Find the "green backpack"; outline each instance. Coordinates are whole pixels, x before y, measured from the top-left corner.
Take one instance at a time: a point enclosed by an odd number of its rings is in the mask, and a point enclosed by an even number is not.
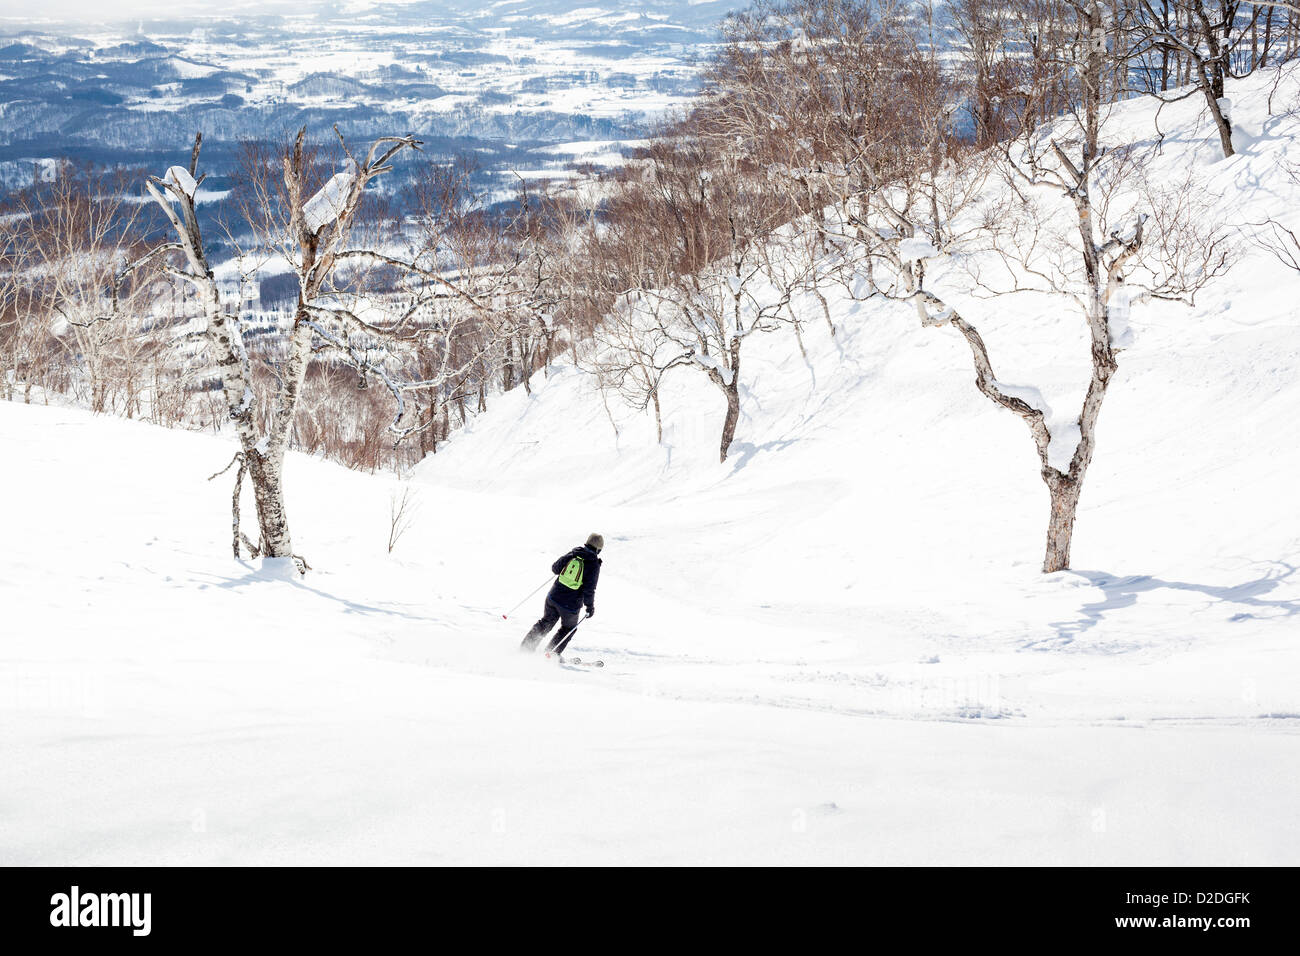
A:
[[[572,590],[579,590],[582,586],[583,581],[584,563],[582,559],[575,556],[571,558],[558,579],[560,583]]]

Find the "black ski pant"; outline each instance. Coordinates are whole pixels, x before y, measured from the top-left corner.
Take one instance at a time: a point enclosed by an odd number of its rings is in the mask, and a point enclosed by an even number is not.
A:
[[[546,601],[543,615],[532,627],[521,644],[521,650],[533,651],[540,641],[555,625],[559,621],[560,627],[547,649],[561,654],[567,646],[580,620],[580,611],[571,611],[562,607],[548,597]]]

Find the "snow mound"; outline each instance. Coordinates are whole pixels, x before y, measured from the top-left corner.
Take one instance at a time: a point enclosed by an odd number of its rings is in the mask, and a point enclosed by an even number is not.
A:
[[[936,257],[940,255],[939,251],[927,237],[914,237],[901,240],[898,244],[898,255],[904,261],[911,261],[922,260]]]
[[[304,578],[293,558],[275,558],[267,557],[261,559],[261,566],[259,577],[265,580],[274,580],[298,583]]]

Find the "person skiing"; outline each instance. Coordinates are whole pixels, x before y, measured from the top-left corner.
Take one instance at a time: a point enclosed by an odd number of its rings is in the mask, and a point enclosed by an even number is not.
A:
[[[579,614],[585,604],[586,618],[594,615],[594,598],[602,562],[599,553],[603,548],[604,540],[601,534],[591,533],[584,544],[565,553],[552,564],[552,572],[558,576],[546,598],[543,615],[532,627],[521,644],[521,651],[533,651],[541,640],[559,620],[560,626],[546,650],[548,656],[554,654],[557,658],[563,653],[582,618]]]

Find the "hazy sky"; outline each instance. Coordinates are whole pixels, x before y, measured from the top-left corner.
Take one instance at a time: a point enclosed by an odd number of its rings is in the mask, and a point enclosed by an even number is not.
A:
[[[323,0],[185,0],[181,2],[162,0],[0,0],[0,27],[12,28],[30,24],[38,27],[41,20],[104,22],[109,21],[128,21],[143,15],[182,16],[186,13],[209,14],[274,10],[278,12],[319,6]]]

